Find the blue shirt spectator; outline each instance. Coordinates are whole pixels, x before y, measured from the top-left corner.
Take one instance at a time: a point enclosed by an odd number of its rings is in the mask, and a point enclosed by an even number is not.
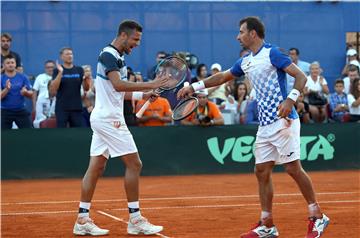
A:
[[[340,79],[341,80],[336,80],[335,85],[335,92],[330,95],[329,102],[331,112],[331,116],[333,120],[340,122],[344,122],[344,116],[349,113],[347,93],[346,95],[343,91],[344,87],[344,81]]]

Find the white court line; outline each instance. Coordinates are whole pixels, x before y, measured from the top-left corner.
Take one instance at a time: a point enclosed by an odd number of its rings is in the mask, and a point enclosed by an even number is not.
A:
[[[127,224],[129,223],[125,220],[121,218],[117,217],[105,212],[98,210],[97,212],[103,215],[111,218],[115,220],[119,221],[123,223]],[[170,238],[170,237],[163,235],[160,233],[156,233],[154,234],[163,238]]]
[[[191,205],[177,206],[155,207],[142,207],[141,210],[151,210],[172,209],[183,209],[204,208],[221,208],[238,207],[255,206],[259,206],[259,203],[244,203],[243,204],[239,204],[217,205]],[[28,215],[42,215],[49,214],[68,213],[72,213],[76,214],[78,210],[69,210],[67,211],[53,211],[31,212],[12,212],[4,213],[0,214],[2,216],[7,216]],[[348,203],[360,203],[360,200],[335,200],[333,201],[320,201],[319,204],[327,204]],[[305,204],[302,202],[281,202],[277,203],[273,203],[273,205],[292,205]],[[119,208],[117,209],[111,209],[109,210],[117,211],[124,210],[128,210],[128,208]]]
[[[221,199],[244,198],[258,198],[258,194],[254,194],[250,195],[233,195],[205,196],[196,196],[180,197],[176,197],[144,198],[139,199],[142,201],[150,201],[173,200],[182,200],[205,199]],[[77,203],[80,201],[76,200],[70,200],[66,201],[50,201],[28,202],[19,202],[1,203],[2,206],[15,205],[23,205],[56,204]],[[316,195],[342,195],[353,194],[357,194],[360,192],[324,192],[322,193],[316,193]],[[99,202],[97,203],[106,202],[116,202],[127,201],[127,199],[104,199],[102,200],[94,200],[91,202]],[[277,197],[298,196],[302,196],[302,194],[300,193],[287,193],[283,194],[276,194],[273,196]]]

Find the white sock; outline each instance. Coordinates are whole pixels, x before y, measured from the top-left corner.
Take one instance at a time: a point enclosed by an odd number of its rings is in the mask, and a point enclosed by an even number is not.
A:
[[[139,205],[139,201],[134,201],[136,202],[128,202],[129,214],[131,219],[140,215],[141,215]],[[129,212],[133,209],[138,210],[134,212]]]
[[[261,211],[261,220],[265,220],[267,218],[271,216],[271,212],[263,211]]]
[[[80,200],[79,209],[78,217],[84,218],[89,217],[89,212],[91,205],[91,203],[85,202],[81,202]],[[87,210],[87,212],[83,212],[85,211]]]
[[[310,217],[314,216],[319,213],[320,213],[320,207],[318,203],[311,203],[313,204],[309,204],[308,207]]]

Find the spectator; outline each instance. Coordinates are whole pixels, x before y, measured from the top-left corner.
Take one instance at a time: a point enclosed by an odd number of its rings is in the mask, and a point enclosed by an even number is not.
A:
[[[196,69],[196,77],[194,77],[192,78],[190,83],[197,82],[206,78],[208,74],[207,67],[206,65],[202,63],[203,64],[199,64]]]
[[[309,73],[310,64],[307,62],[300,60],[299,57],[300,54],[299,49],[295,48],[290,48],[289,51],[289,55],[293,63],[297,65],[308,77]],[[287,91],[290,92],[293,87],[295,79],[291,76],[288,73],[287,76]]]
[[[259,124],[258,114],[259,115],[258,109],[258,105],[256,99],[252,100],[250,100],[247,105],[245,111],[245,124]]]
[[[137,123],[135,113],[136,113],[135,110],[136,104],[135,100],[124,100],[124,118],[127,126],[137,126]],[[131,68],[129,67],[127,67],[127,77],[128,81],[132,82],[136,82],[136,77]]]
[[[12,37],[9,33],[2,33],[1,38],[1,62],[3,63],[6,56],[7,56],[10,54],[11,54],[15,57],[16,63],[16,69],[19,70],[22,65],[21,59],[19,55],[15,52],[10,50],[11,47]],[[1,71],[3,74],[3,66],[1,66]],[[20,70],[19,72],[21,73]]]
[[[334,93],[330,95],[329,102],[330,106],[331,118],[335,121],[339,122],[343,122],[347,119],[345,119],[346,116],[349,112],[348,101],[347,94],[344,93],[344,81],[340,79],[339,79],[335,81],[335,91]]]
[[[95,89],[92,74],[92,70],[90,65],[83,65],[82,67],[84,71],[84,77],[90,79],[90,87],[88,91],[84,91],[83,87],[81,87],[81,94],[82,100],[83,112],[82,112],[86,127],[90,127],[90,116],[93,109],[95,105]]]
[[[209,96],[208,97],[211,101],[218,105],[227,100],[226,93],[226,84],[224,84],[214,87],[208,89]],[[211,75],[221,72],[222,68],[220,64],[216,63],[214,63],[211,67]]]
[[[224,120],[222,115],[218,107],[214,103],[209,101],[208,98],[208,93],[206,89],[198,91],[195,94],[199,101],[199,105],[195,112],[185,119],[181,121],[181,124],[186,125],[196,125],[205,126],[224,125]]]
[[[49,98],[49,92],[48,87],[52,77],[55,66],[55,62],[51,60],[47,60],[45,63],[45,72],[41,74],[36,77],[35,82],[33,86],[34,93],[33,94],[33,113],[35,113],[35,119],[33,123],[35,128],[40,128],[40,122],[46,119],[51,116],[50,111],[51,105],[55,102],[54,98]]]
[[[307,78],[307,81],[304,89],[305,99],[309,104],[309,108],[311,117],[315,122],[324,122],[326,119],[326,108],[327,100],[325,94],[329,94],[329,88],[328,88],[326,79],[320,75],[321,70],[319,62],[314,61],[310,66],[310,74]]]
[[[347,50],[346,57],[346,63],[342,72],[342,75],[347,75],[348,66],[353,65],[357,66],[359,71],[360,71],[360,64],[357,57],[358,55],[356,50],[352,48],[351,48]]]
[[[25,108],[25,97],[31,98],[33,94],[30,83],[28,78],[22,74],[18,73],[16,70],[16,59],[12,54],[8,54],[10,55],[5,56],[3,62],[4,74],[1,75],[1,129],[11,129],[14,121],[18,128],[31,128],[30,114]]]
[[[156,60],[156,65],[155,65],[148,70],[147,77],[147,81],[152,80],[155,78],[155,71],[159,62],[163,59],[165,59],[167,57],[167,53],[164,51],[159,51],[158,53],[157,51]]]
[[[305,94],[301,93],[298,98],[294,106],[299,116],[299,118],[301,123],[309,123],[310,121],[309,105],[308,103],[304,101],[304,95]]]
[[[140,126],[164,126],[168,123],[172,122],[170,105],[167,99],[166,98],[158,97],[156,100],[151,102],[149,106],[145,111],[142,117],[137,119]],[[139,111],[146,101],[144,100],[139,100],[136,106],[137,111]]]
[[[56,68],[53,74],[53,79],[50,85],[50,96],[56,96],[56,115],[57,127],[62,128],[69,126],[72,127],[83,127],[85,123],[82,115],[81,86],[82,84],[85,91],[89,90],[91,84],[91,80],[89,77],[85,77],[83,68],[73,65],[73,53],[72,49],[68,47],[63,47],[60,52],[60,56],[63,62],[63,65],[56,63]]]
[[[247,105],[249,102],[248,98],[249,98],[248,94],[248,90],[247,86],[244,82],[240,82],[242,83],[239,83],[235,91],[235,99],[237,102],[237,123],[239,123],[244,124],[245,122],[246,109]]]
[[[360,77],[360,73],[359,68],[355,65],[349,64],[347,68],[347,77],[346,77],[343,79],[344,83],[344,92],[347,94],[351,93],[350,92],[350,86],[355,78],[359,78]]]
[[[353,122],[360,122],[360,78],[356,78],[353,82],[351,88],[350,93],[348,96],[348,103],[350,114],[350,121]]]

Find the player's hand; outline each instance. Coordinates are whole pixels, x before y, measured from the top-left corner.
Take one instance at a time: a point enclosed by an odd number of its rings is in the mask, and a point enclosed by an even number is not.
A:
[[[290,113],[295,102],[292,100],[288,98],[286,100],[281,103],[278,107],[278,111],[277,113],[280,118],[287,118]]]
[[[26,86],[23,86],[20,92],[20,93],[23,97],[25,95],[27,91]]]
[[[9,91],[11,88],[11,83],[9,78],[6,82],[6,87]]]
[[[155,89],[160,88],[158,87],[162,87],[166,85],[168,81],[168,77],[164,74],[160,74],[156,76],[154,80],[149,83],[152,84],[152,88]]]
[[[153,91],[147,91],[149,92],[144,92],[143,97],[143,98],[145,101],[149,99],[150,99],[150,102],[154,102],[160,95],[157,93]]]
[[[181,99],[185,97],[190,96],[194,93],[194,90],[192,86],[190,85],[185,87],[184,87],[178,91],[177,96],[178,99]]]

